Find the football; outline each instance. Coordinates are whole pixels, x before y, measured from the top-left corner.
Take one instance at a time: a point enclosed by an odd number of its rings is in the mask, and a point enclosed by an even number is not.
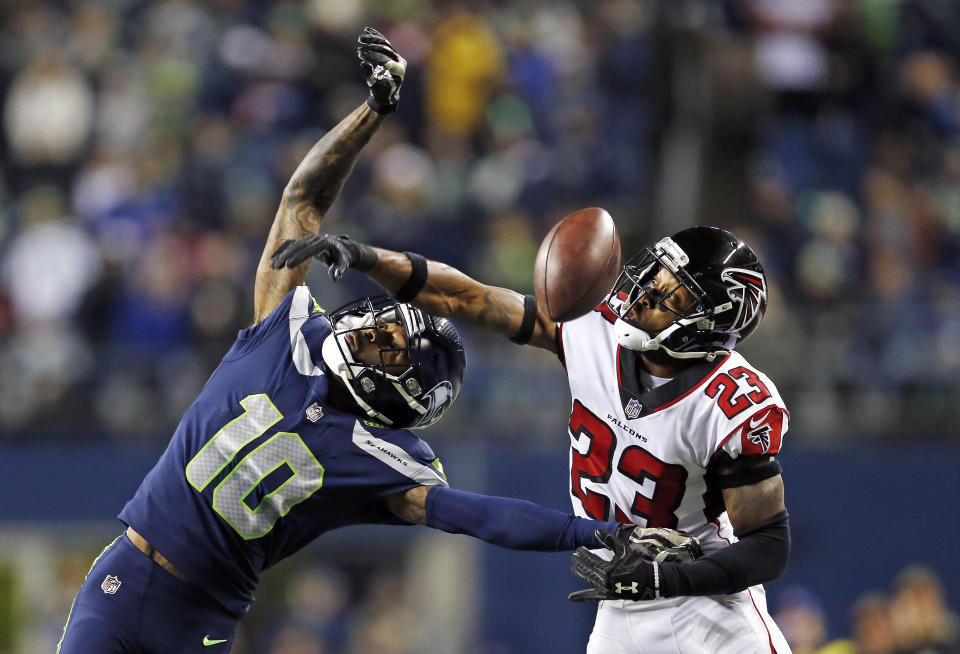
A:
[[[567,321],[583,315],[592,310],[604,299],[615,281],[620,269],[621,249],[618,232],[610,214],[602,208],[592,207],[573,212],[553,226],[540,245],[535,264],[535,291],[538,304],[546,309],[551,319],[557,322]]]

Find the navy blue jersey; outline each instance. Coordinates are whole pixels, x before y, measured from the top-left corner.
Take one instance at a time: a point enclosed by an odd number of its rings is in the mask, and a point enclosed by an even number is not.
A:
[[[198,586],[209,591],[222,605],[234,610],[249,603],[261,571],[292,554],[325,532],[350,523],[402,523],[384,508],[383,497],[422,485],[447,485],[440,464],[427,444],[408,431],[389,429],[364,417],[335,410],[326,404],[330,380],[321,355],[322,344],[332,328],[305,285],[292,290],[264,322],[242,331],[178,426],[164,454],[119,515]]]

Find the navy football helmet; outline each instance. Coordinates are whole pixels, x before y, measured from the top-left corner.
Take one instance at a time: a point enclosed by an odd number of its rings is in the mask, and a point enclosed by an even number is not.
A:
[[[358,405],[370,417],[393,428],[424,428],[438,421],[454,402],[460,391],[466,363],[462,341],[455,326],[449,320],[427,315],[410,305],[387,296],[367,298],[349,304],[328,315],[333,331],[323,342],[322,351],[325,363],[344,383]],[[402,326],[405,338],[402,347],[394,343],[379,345],[380,363],[363,363],[355,360],[349,341],[361,337],[360,333],[372,329],[386,329],[389,323],[397,323]]]
[[[607,300],[607,305],[616,315],[615,331],[622,346],[639,351],[662,350],[675,358],[705,358],[709,360],[732,349],[755,330],[763,316],[767,301],[767,284],[762,265],[753,250],[730,232],[716,227],[693,227],[661,240],[651,247],[646,248],[625,264]],[[651,299],[662,309],[675,313],[676,320],[656,334],[649,334],[629,322],[626,318],[634,306],[644,297]],[[682,312],[665,302],[680,285],[685,288],[693,299],[692,306]],[[665,294],[654,289],[652,281],[664,268],[671,273],[679,285]]]

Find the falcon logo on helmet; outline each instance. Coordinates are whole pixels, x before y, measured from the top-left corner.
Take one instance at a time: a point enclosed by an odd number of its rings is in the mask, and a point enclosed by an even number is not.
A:
[[[737,309],[737,314],[730,328],[735,331],[741,331],[755,321],[759,321],[767,301],[767,289],[764,275],[758,272],[739,268],[726,268],[721,275],[721,279],[728,284],[727,293]]]

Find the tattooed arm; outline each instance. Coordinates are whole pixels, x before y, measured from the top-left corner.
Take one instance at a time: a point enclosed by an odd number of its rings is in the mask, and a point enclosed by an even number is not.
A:
[[[376,130],[384,116],[375,112],[364,102],[314,145],[295,171],[285,189],[257,269],[254,293],[254,324],[258,324],[271,313],[291,289],[304,283],[309,267],[309,261],[294,268],[272,269],[270,265],[270,255],[284,240],[300,238],[308,234],[318,232],[325,214],[338,195],[361,150]]]
[[[452,318],[487,330],[497,332],[512,337],[518,333],[524,313],[524,296],[514,291],[499,287],[484,285],[452,267],[435,261],[428,261],[428,275],[426,283],[411,304],[432,315]],[[411,263],[404,254],[378,248],[373,248],[377,256],[377,263],[373,269],[365,273],[389,292],[396,293],[411,275]],[[537,318],[533,334],[528,344],[556,352],[556,325],[541,308]]]

